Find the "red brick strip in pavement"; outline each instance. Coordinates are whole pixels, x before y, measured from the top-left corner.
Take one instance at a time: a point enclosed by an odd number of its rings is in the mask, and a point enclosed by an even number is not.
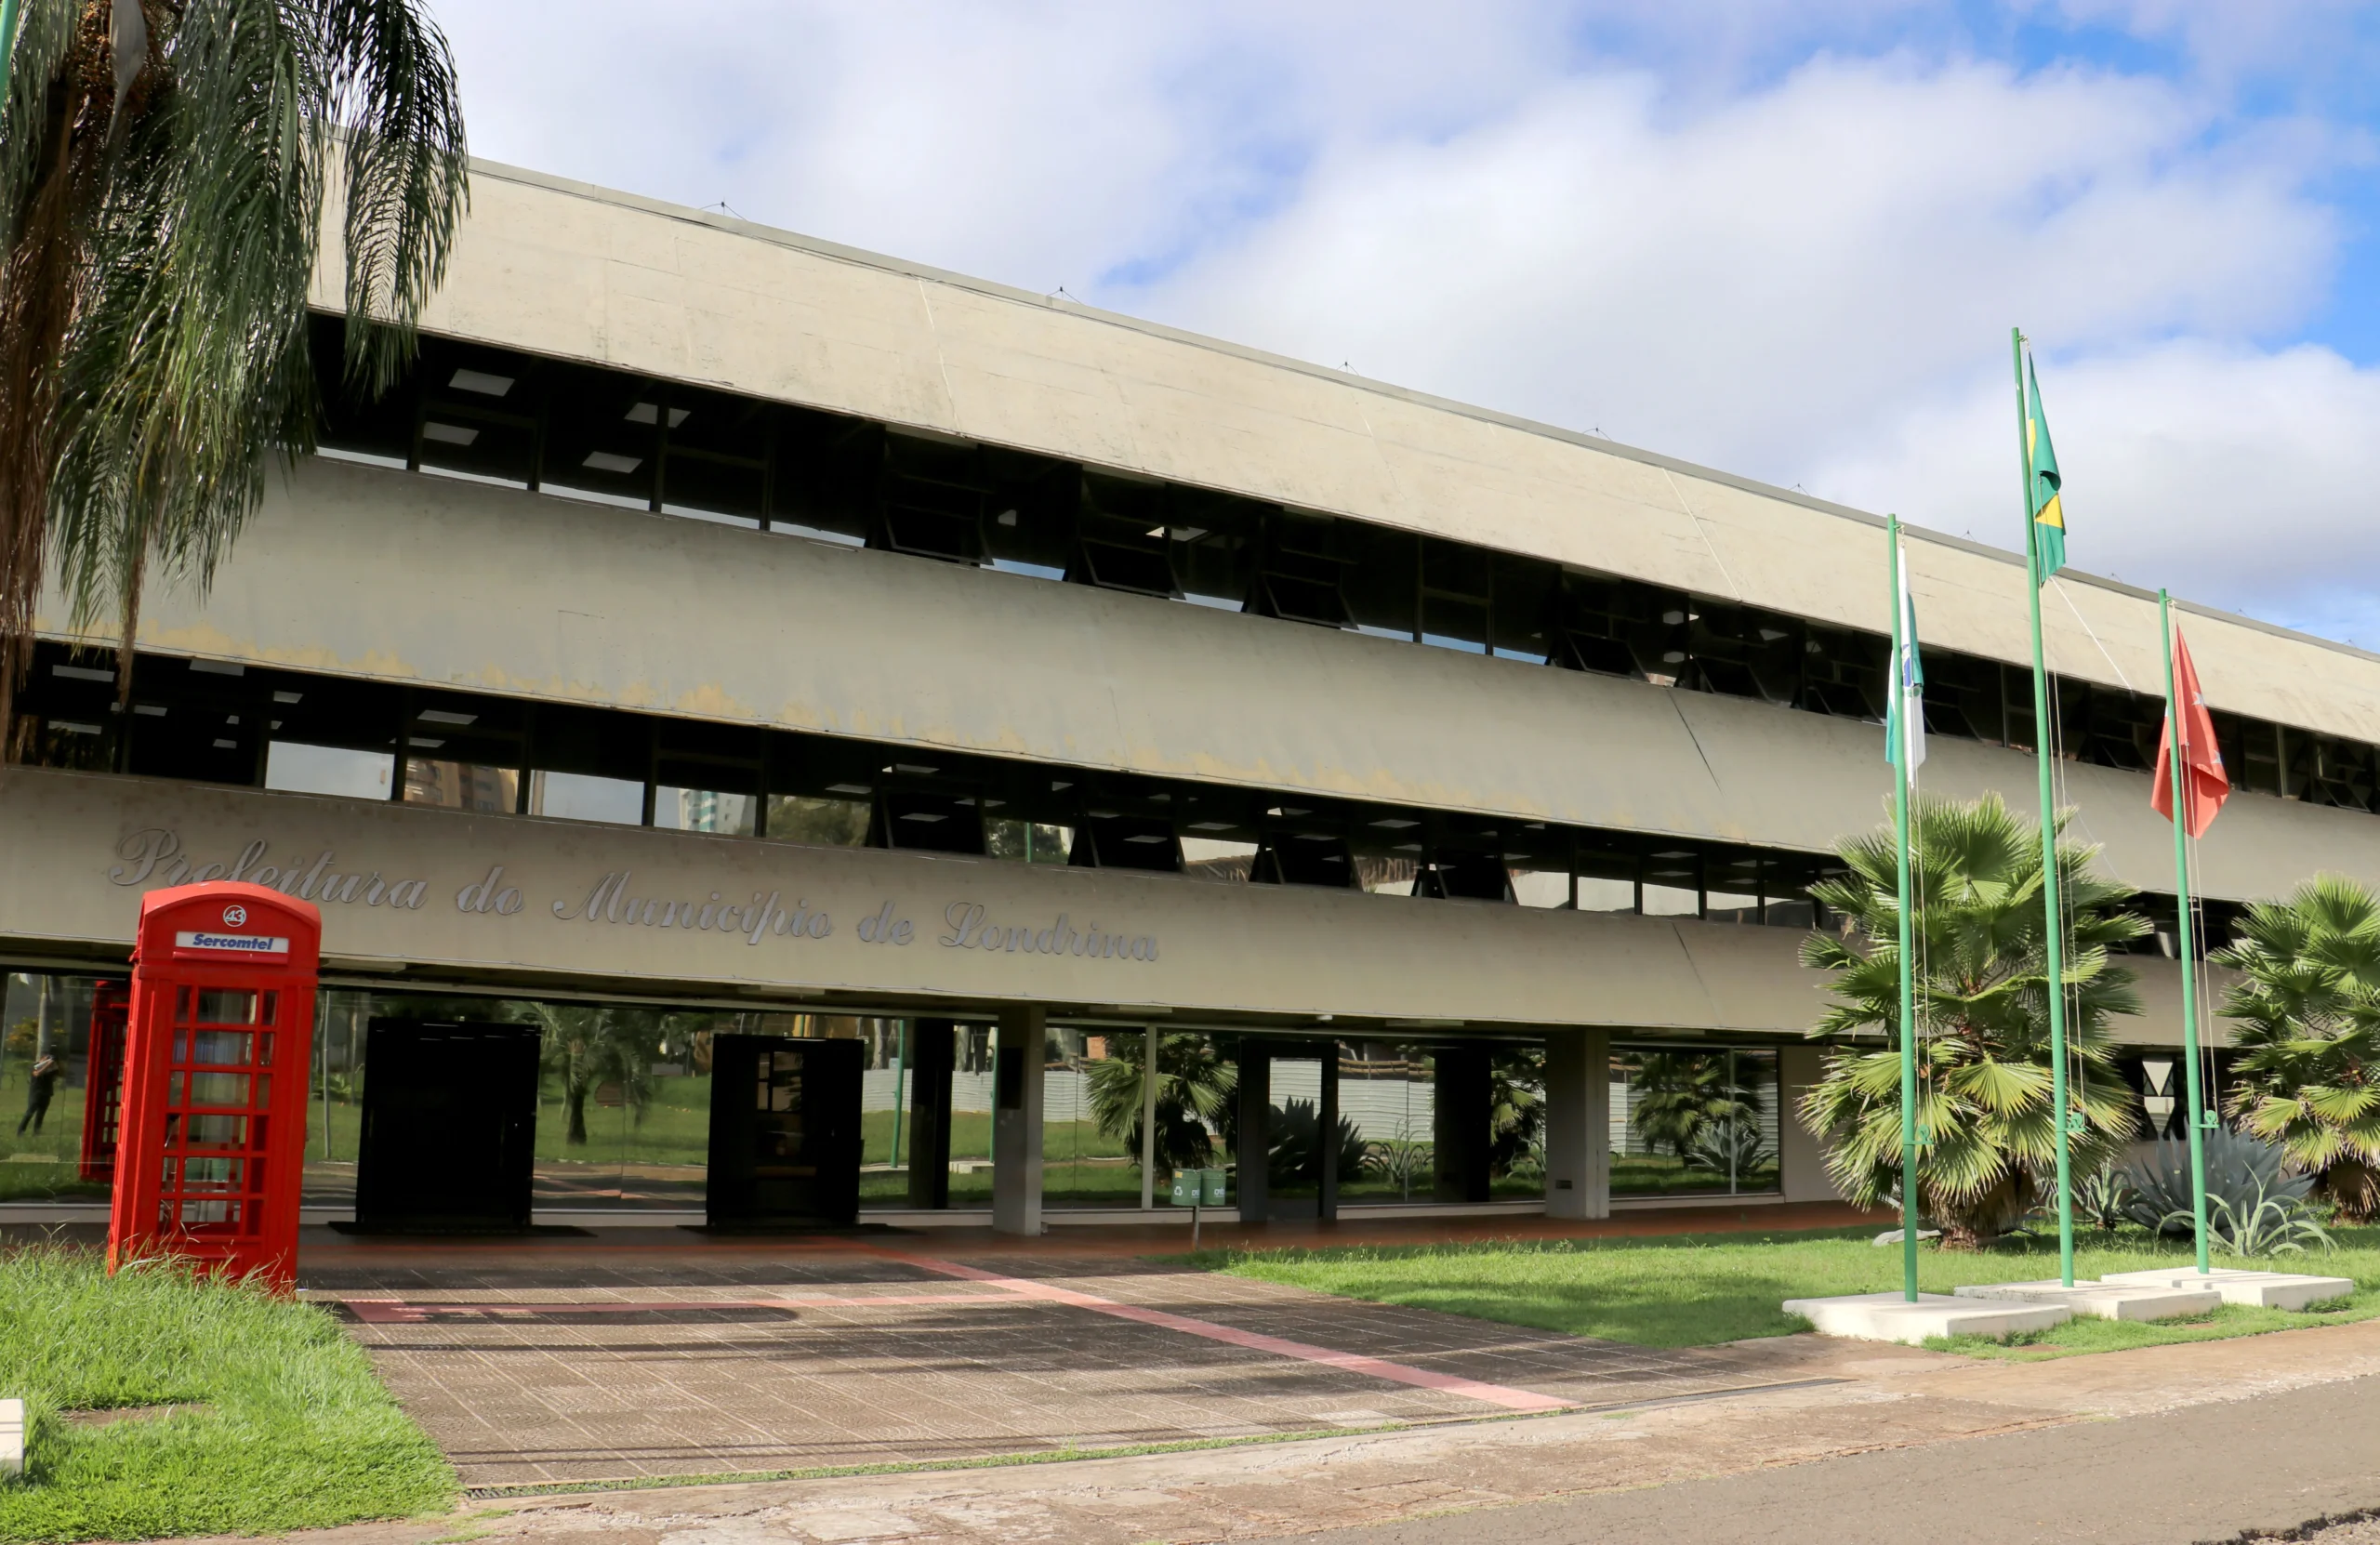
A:
[[[1170,1329],[1230,1345],[1474,1399],[1516,1412],[1539,1413],[1574,1408],[1578,1402],[1237,1328],[1205,1320],[1134,1305],[1045,1282],[1011,1276],[934,1258],[888,1251],[893,1258],[939,1274],[993,1286],[1024,1299],[1065,1304],[1117,1318]]]

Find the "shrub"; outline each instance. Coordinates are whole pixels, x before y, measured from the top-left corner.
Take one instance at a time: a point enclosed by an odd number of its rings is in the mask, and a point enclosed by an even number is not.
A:
[[[2237,1217],[2268,1200],[2285,1204],[2301,1202],[2312,1187],[2313,1176],[2292,1172],[2283,1148],[2220,1127],[2204,1133],[2207,1191],[2211,1222],[2217,1202]],[[2139,1145],[2122,1171],[2135,1195],[2124,1209],[2134,1221],[2168,1235],[2186,1237],[2193,1228],[2189,1149],[2186,1137]]]

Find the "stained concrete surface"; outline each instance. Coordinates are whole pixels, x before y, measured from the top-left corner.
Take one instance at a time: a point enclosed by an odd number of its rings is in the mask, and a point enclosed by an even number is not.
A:
[[[1746,1474],[1300,1537],[1338,1545],[1533,1545],[1592,1541],[1598,1545],[1904,1545],[1912,1540],[1955,1545],[2183,1545],[2277,1534],[2380,1504],[2380,1424],[2371,1418],[2376,1391],[2369,1379],[2157,1414],[1844,1457]],[[2347,1540],[2325,1530],[2329,1545]]]

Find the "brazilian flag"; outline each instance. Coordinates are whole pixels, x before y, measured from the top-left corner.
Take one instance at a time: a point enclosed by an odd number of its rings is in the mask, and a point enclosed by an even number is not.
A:
[[[2066,528],[2060,493],[2062,482],[2042,405],[2037,376],[2029,355],[2027,362],[2028,393],[2025,428],[2029,499],[2032,522],[2031,534],[2038,558],[2037,579],[2043,584],[2066,563]]]

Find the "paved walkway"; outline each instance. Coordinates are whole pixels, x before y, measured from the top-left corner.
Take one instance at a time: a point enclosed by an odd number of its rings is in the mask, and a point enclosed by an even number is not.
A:
[[[891,1545],[1139,1545],[1295,1538],[1336,1527],[1382,1531],[1348,1543],[1505,1541],[1924,1540],[1957,1545],[2080,1539],[2175,1545],[2281,1530],[2380,1504],[2380,1427],[2365,1416],[2380,1394],[2380,1321],[2030,1364],[1988,1363],[1909,1349],[1788,1339],[1818,1352],[1833,1382],[1634,1406],[1127,1458],[994,1468],[522,1498],[470,1506],[458,1518],[352,1526],[310,1538],[306,1545],[416,1545],[467,1537],[485,1545],[808,1545],[857,1540]],[[1914,1498],[1915,1514],[1894,1512],[1894,1498]]]
[[[1659,1351],[1346,1300],[1122,1256],[1062,1254],[1049,1240],[1013,1256],[1014,1241],[866,1235],[840,1240],[643,1246],[604,1252],[480,1246],[307,1251],[301,1280],[316,1301],[336,1302],[390,1386],[476,1488],[891,1464],[939,1464],[1013,1455],[1445,1422],[1684,1398],[1819,1379],[1824,1343],[1797,1337],[1729,1348]]]

